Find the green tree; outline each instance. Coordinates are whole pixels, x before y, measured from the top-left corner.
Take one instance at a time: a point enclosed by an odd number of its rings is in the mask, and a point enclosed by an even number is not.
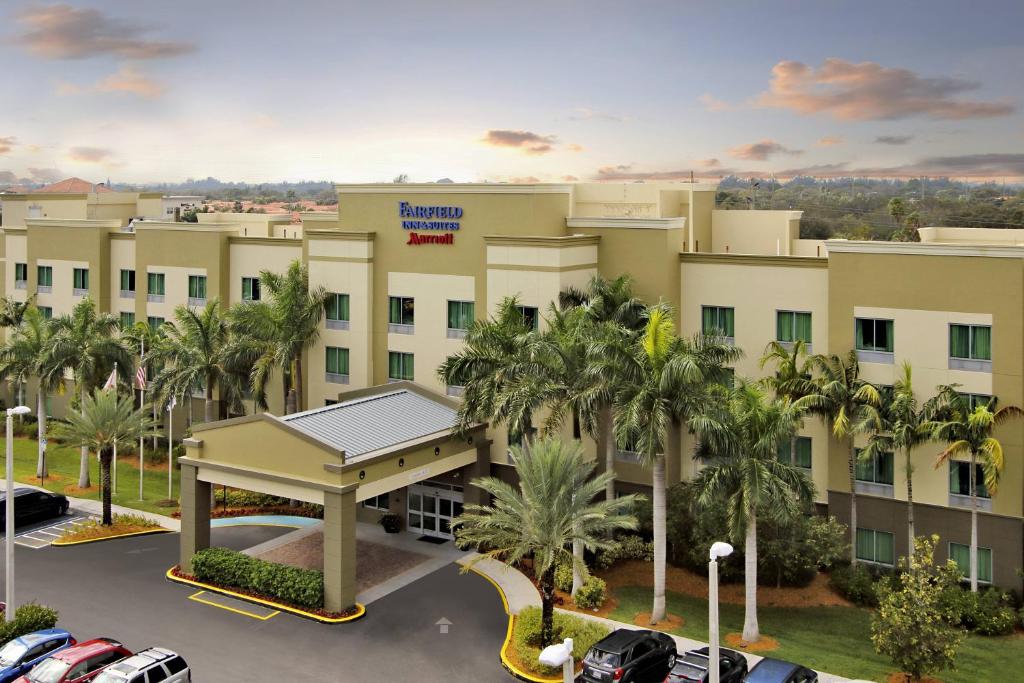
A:
[[[129,350],[119,337],[120,327],[119,319],[111,314],[98,312],[92,300],[87,296],[75,306],[70,314],[53,319],[52,324],[50,371],[46,381],[59,382],[67,371],[73,375],[77,394],[83,402],[91,390],[104,382],[116,363],[120,376],[126,379],[130,377],[133,365]],[[90,484],[88,461],[88,446],[83,442],[80,458],[79,488],[88,488]]]
[[[762,383],[778,397],[796,401],[803,397],[804,391],[808,388],[807,381],[811,376],[811,359],[807,356],[805,343],[801,340],[796,340],[790,348],[781,342],[775,341],[770,342],[760,360],[762,370],[768,363],[774,363],[776,367],[775,374],[764,377]],[[790,464],[795,466],[797,462],[797,449],[798,435],[795,430],[790,439]]]
[[[971,502],[971,530],[969,578],[972,592],[977,592],[978,575],[977,568],[978,526],[978,494],[976,476],[976,465],[980,462],[984,477],[984,484],[990,496],[996,494],[1005,463],[1002,444],[994,435],[995,429],[1010,420],[1024,416],[1024,412],[1018,406],[1008,405],[995,409],[995,397],[986,405],[978,405],[971,409],[968,398],[958,392],[956,386],[946,385],[940,388],[939,395],[941,403],[935,419],[926,425],[932,430],[935,439],[946,443],[947,447],[938,455],[935,466],[937,468],[952,461],[956,456],[968,456],[970,465],[969,474],[969,486]]]
[[[585,460],[579,442],[564,443],[556,439],[539,438],[527,448],[512,447],[511,458],[519,477],[518,489],[493,476],[475,480],[471,483],[493,498],[493,505],[466,505],[463,513],[451,522],[459,544],[475,547],[489,557],[513,564],[532,556],[534,573],[540,583],[542,602],[541,648],[552,642],[555,588],[554,577],[556,565],[565,562],[579,562],[568,549],[576,540],[592,551],[611,548],[610,534],[616,530],[636,528],[636,519],[630,512],[636,499],[631,495],[611,500],[596,500],[604,487],[608,472],[594,476],[594,463]]]
[[[954,563],[949,562],[943,567],[935,567],[933,557],[939,537],[933,535],[931,539],[916,539],[912,562],[908,562],[902,557],[899,562],[900,571],[892,581],[878,583],[879,605],[872,617],[871,638],[877,653],[888,656],[901,671],[906,672],[908,681],[920,681],[924,676],[955,668],[955,658],[965,634],[947,622],[941,600],[942,594],[947,591],[958,591],[959,573]]]
[[[702,443],[706,465],[695,480],[699,493],[698,503],[705,508],[726,505],[731,533],[735,540],[744,539],[745,579],[745,616],[742,637],[747,642],[758,642],[760,635],[757,614],[757,571],[758,561],[757,528],[759,517],[777,523],[786,523],[805,511],[813,500],[814,489],[806,474],[793,464],[781,462],[778,457],[779,446],[787,441],[800,425],[806,406],[788,399],[771,398],[756,385],[742,383],[730,391],[723,410],[704,415],[695,422]]]
[[[0,328],[13,331],[21,326],[28,308],[32,305],[32,297],[25,301],[19,301],[9,297],[1,297],[0,302]],[[10,374],[9,378],[15,386],[17,394],[17,400],[19,404],[24,402],[24,386],[27,378],[16,374]]]
[[[130,443],[145,436],[156,433],[155,425],[144,409],[134,409],[132,397],[96,389],[93,394],[83,396],[79,409],[69,411],[64,422],[57,425],[53,431],[59,438],[83,443],[87,449],[92,449],[99,455],[101,474],[102,524],[108,526],[112,524],[111,503],[111,468],[115,443]]]
[[[902,228],[907,214],[907,209],[902,197],[894,197],[889,200],[887,207],[888,214],[891,216],[895,223],[898,230]]]
[[[812,358],[813,366],[818,372],[818,376],[803,383],[801,390],[812,413],[820,417],[838,441],[845,442],[848,448],[848,480],[850,492],[851,563],[856,564],[856,553],[853,549],[856,545],[857,514],[856,465],[858,457],[855,441],[856,435],[878,429],[880,425],[878,411],[880,396],[876,387],[859,377],[859,365],[855,351],[850,351],[845,358],[834,354],[830,356],[817,355]]]

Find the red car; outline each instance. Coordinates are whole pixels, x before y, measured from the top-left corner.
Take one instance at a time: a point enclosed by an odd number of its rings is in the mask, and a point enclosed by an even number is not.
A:
[[[108,666],[133,654],[119,642],[107,638],[97,638],[69,647],[54,654],[37,665],[27,674],[17,679],[14,683],[83,683],[91,680]]]

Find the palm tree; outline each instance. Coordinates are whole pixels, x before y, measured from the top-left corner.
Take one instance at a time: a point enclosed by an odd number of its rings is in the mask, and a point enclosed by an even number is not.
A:
[[[132,362],[128,349],[119,337],[120,323],[117,317],[108,313],[98,313],[91,299],[87,296],[75,306],[70,315],[64,315],[52,320],[53,329],[50,347],[51,356],[47,381],[61,382],[66,371],[73,375],[77,392],[83,402],[91,390],[101,384],[116,363],[121,376],[126,379],[131,376]],[[80,459],[79,488],[86,488],[90,486],[87,445],[83,442]]]
[[[57,436],[68,441],[80,441],[87,448],[96,451],[99,457],[101,474],[102,524],[108,526],[112,524],[111,503],[111,466],[115,443],[130,443],[145,436],[156,433],[154,422],[146,413],[144,408],[135,409],[131,397],[96,389],[92,395],[85,394],[79,409],[69,411],[65,423],[58,424],[54,430]]]
[[[37,383],[37,431],[38,455],[36,476],[40,478],[47,476],[47,471],[45,455],[46,449],[46,396],[60,385],[54,378],[57,373],[52,372],[52,356],[51,341],[53,326],[35,306],[30,306],[25,312],[21,323],[0,352],[0,376],[36,377]]]
[[[298,260],[294,260],[283,275],[264,270],[259,273],[261,289],[270,294],[269,301],[246,302],[235,305],[230,309],[228,317],[232,340],[225,357],[228,366],[252,367],[251,386],[257,403],[266,408],[266,386],[275,369],[281,369],[284,380],[285,410],[288,414],[301,411],[305,399],[303,385],[303,354],[317,341],[329,294],[323,286],[310,289],[308,268]]]
[[[764,378],[761,382],[774,392],[775,396],[794,402],[803,397],[803,391],[806,387],[805,383],[811,376],[812,363],[806,352],[806,344],[801,340],[796,340],[790,350],[783,342],[773,341],[768,344],[759,364],[762,369],[769,363],[776,363],[776,372]],[[795,431],[790,438],[790,464],[795,466],[797,461],[797,449],[798,435]]]
[[[859,365],[855,351],[850,351],[847,357],[816,355],[812,358],[812,364],[819,374],[815,379],[799,382],[799,390],[805,394],[811,412],[821,418],[837,440],[846,442],[848,447],[848,472],[850,496],[851,563],[856,565],[856,540],[857,518],[856,467],[858,457],[855,441],[857,434],[878,430],[880,426],[878,411],[880,396],[876,387],[859,377]]]
[[[927,423],[935,438],[949,445],[937,456],[936,469],[949,461],[955,456],[969,455],[970,461],[969,480],[971,504],[971,533],[969,578],[972,592],[976,592],[978,580],[977,563],[978,533],[978,496],[976,476],[976,466],[979,460],[983,471],[985,488],[991,496],[995,494],[1004,468],[1003,448],[1001,442],[993,435],[995,428],[1011,419],[1024,416],[1024,411],[1019,407],[1010,405],[995,409],[996,398],[991,399],[987,405],[979,404],[971,411],[968,397],[957,392],[955,386],[946,385],[939,388],[941,404],[937,411],[936,419]]]
[[[934,410],[935,398],[920,406],[914,394],[911,365],[904,361],[900,378],[893,386],[892,392],[880,393],[879,427],[871,437],[861,455],[865,458],[873,458],[885,453],[891,453],[899,451],[903,452],[907,492],[908,558],[913,562],[913,549],[915,545],[915,531],[913,497],[913,475],[912,450],[932,439],[932,431],[928,423]]]
[[[813,500],[814,489],[806,474],[794,464],[779,461],[778,449],[800,426],[806,406],[799,401],[794,403],[787,398],[771,398],[759,387],[749,384],[741,384],[730,392],[722,411],[713,411],[697,420],[707,465],[696,478],[695,488],[699,491],[698,504],[704,508],[726,504],[731,532],[735,539],[744,538],[745,570],[745,616],[742,637],[748,644],[760,639],[757,613],[757,523],[760,518],[782,523],[799,515]]]
[[[579,442],[564,443],[556,439],[541,438],[533,442],[529,449],[513,447],[511,457],[519,478],[518,489],[492,476],[471,482],[493,498],[493,505],[466,505],[463,513],[451,522],[458,542],[485,551],[483,555],[513,564],[532,556],[534,573],[540,583],[542,602],[541,646],[545,647],[553,641],[554,574],[556,566],[562,562],[579,562],[567,548],[575,541],[581,542],[590,550],[603,550],[611,546],[608,536],[616,530],[637,528],[637,520],[630,512],[636,500],[632,495],[610,500],[596,500],[604,487],[608,472],[594,476],[595,464],[584,459]]]
[[[675,336],[671,310],[663,303],[648,309],[645,328],[638,340],[626,347],[598,347],[604,366],[615,365],[607,373],[617,376],[621,384],[616,393],[615,434],[617,445],[624,448],[628,445],[639,454],[643,464],[652,470],[652,501],[654,548],[654,591],[651,621],[655,623],[665,618],[666,517],[666,447],[670,430],[678,428],[682,421],[697,416],[705,407],[711,383],[726,381],[725,365],[738,359],[743,353],[720,338],[698,335],[690,340]]]
[[[0,297],[0,328],[17,330],[22,325],[26,312],[32,304],[33,298],[29,297],[26,301],[18,301],[10,297]],[[16,387],[18,404],[23,402],[23,393],[26,377],[12,373],[10,377]]]

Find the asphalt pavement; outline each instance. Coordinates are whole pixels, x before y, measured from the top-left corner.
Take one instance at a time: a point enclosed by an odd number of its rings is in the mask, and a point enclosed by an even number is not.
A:
[[[324,625],[282,612],[267,619],[267,611],[252,610],[254,617],[203,602],[188,599],[198,591],[165,580],[165,571],[177,562],[178,534],[169,533],[74,546],[31,548],[15,545],[16,599],[20,603],[32,600],[53,606],[60,611],[60,624],[81,640],[99,636],[117,638],[133,651],[156,644],[180,652],[192,667],[194,683],[331,682],[506,682],[514,680],[501,668],[498,654],[508,622],[496,589],[479,575],[461,573],[455,565],[447,566],[371,604],[364,619],[347,624]],[[212,544],[242,550],[284,533],[289,529],[265,527],[229,527],[212,529]],[[437,622],[443,618],[452,623],[444,634]]]

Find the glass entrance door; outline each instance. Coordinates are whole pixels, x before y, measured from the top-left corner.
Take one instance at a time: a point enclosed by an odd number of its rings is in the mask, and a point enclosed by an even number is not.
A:
[[[434,482],[426,482],[422,484],[411,485],[408,490],[408,510],[407,527],[410,532],[447,539],[454,539],[451,529],[451,520],[462,512],[463,504],[463,495],[461,487]]]

